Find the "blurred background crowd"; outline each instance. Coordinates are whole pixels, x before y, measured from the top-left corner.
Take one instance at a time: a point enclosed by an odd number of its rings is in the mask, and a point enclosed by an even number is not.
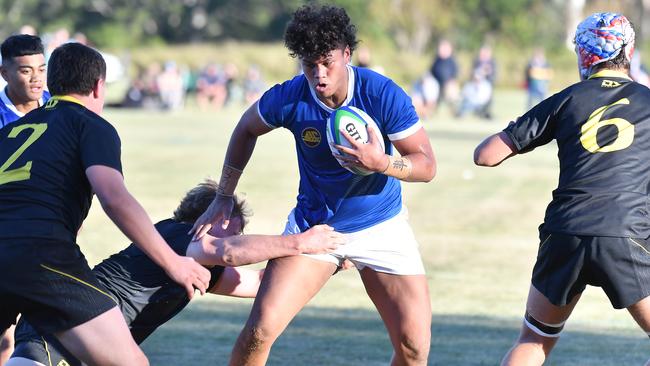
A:
[[[49,2],[34,0],[18,3],[0,0],[0,36],[21,33],[40,35],[46,47],[46,59],[53,49],[65,42],[79,42],[97,47],[107,60],[110,106],[168,111],[178,111],[189,105],[213,112],[230,105],[243,106],[251,104],[271,85],[300,71],[298,65],[289,58],[281,43],[284,23],[293,10],[306,1],[280,0],[271,3],[260,0],[245,1],[185,0],[172,4],[152,4],[142,1],[126,4],[108,0],[88,2]],[[585,13],[596,10],[624,11],[637,24],[637,47],[642,48],[650,30],[644,19],[650,19],[650,2],[638,0],[603,1],[593,0],[501,0],[466,2],[399,0],[379,0],[368,3],[336,0],[331,2],[346,7],[357,26],[362,43],[353,56],[353,65],[370,68],[395,80],[411,95],[415,107],[422,120],[434,120],[440,109],[459,119],[470,117],[488,121],[494,118],[493,103],[495,90],[516,88],[527,93],[526,103],[522,109],[531,107],[555,91],[578,80],[570,42],[575,23]],[[632,67],[632,77],[647,86],[650,78],[642,61],[643,52],[637,50]],[[246,20],[234,14],[249,14]]]

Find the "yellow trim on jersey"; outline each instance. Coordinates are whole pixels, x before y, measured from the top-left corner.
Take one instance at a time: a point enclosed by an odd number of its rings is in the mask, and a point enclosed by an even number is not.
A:
[[[109,294],[95,286],[76,277],[72,275],[66,273],[59,270],[54,269],[43,264],[40,265],[40,266],[55,273],[65,276],[85,285],[95,290],[108,297],[112,300],[117,304],[118,303],[116,299],[114,298]]]
[[[598,78],[605,77],[611,77],[624,78],[630,80],[632,80],[630,76],[628,74],[618,71],[604,69],[606,70],[601,70],[589,76],[588,79]]]
[[[47,355],[48,361],[49,366],[53,366],[52,364],[51,357],[48,346],[47,342],[42,336],[41,338],[42,340],[44,345],[45,351]]]
[[[57,95],[58,96],[53,96],[49,99],[52,100],[61,100],[76,103],[83,106],[85,105],[78,99],[68,95],[59,96]]]

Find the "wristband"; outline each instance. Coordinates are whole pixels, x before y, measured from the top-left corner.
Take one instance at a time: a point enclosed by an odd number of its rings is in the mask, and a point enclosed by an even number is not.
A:
[[[406,157],[400,157],[388,156],[388,165],[381,174],[383,174],[394,177],[398,179],[403,180],[407,178],[411,175],[412,168],[412,164],[410,160]]]
[[[238,169],[227,164],[223,165],[221,177],[217,189],[216,193],[219,195],[232,197],[233,195],[239,179],[243,172],[242,170]]]

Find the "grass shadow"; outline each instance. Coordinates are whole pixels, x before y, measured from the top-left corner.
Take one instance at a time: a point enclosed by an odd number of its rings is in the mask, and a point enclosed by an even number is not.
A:
[[[348,309],[317,307],[312,306],[304,309],[274,345],[267,365],[386,365],[391,356],[392,350],[384,327],[376,312],[366,309]],[[218,300],[195,302],[186,311],[161,329],[143,344],[143,348],[150,358],[151,365],[226,364],[233,344],[248,315],[252,303],[239,301],[235,303]],[[501,319],[492,317],[436,314],[433,318],[430,365],[497,365],[518,334],[520,319]],[[564,334],[546,365],[617,365],[642,364],[647,356],[647,341],[641,332],[633,334],[616,334],[601,328],[570,328]]]

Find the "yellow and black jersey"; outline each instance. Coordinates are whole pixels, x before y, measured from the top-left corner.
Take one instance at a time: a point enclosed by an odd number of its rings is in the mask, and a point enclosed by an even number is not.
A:
[[[154,331],[160,326],[178,314],[190,301],[184,288],[171,279],[162,268],[155,263],[140,249],[136,245],[132,244],[125,249],[109,257],[93,268],[93,272],[101,284],[115,297],[136,342],[141,343]],[[178,222],[170,218],[156,223],[155,227],[168,244],[178,255],[185,256],[192,237],[188,233],[193,225]],[[211,278],[207,289],[213,287],[222,274],[224,267],[216,265],[210,268]]]
[[[46,105],[33,111],[14,123],[0,130],[0,239],[15,238],[47,238],[74,242],[76,234],[88,212],[92,197],[92,190],[85,173],[86,168],[95,165],[108,166],[121,172],[120,151],[120,141],[116,130],[105,120],[82,105],[76,99],[69,97],[52,97]]]
[[[519,153],[525,153],[553,140],[557,140],[560,168],[559,183],[545,214],[544,229],[553,232],[581,235],[646,238],[650,235],[650,89],[631,80],[626,74],[610,71],[602,71],[593,75],[587,80],[579,82],[548,98],[533,108],[504,130],[513,142]]]

